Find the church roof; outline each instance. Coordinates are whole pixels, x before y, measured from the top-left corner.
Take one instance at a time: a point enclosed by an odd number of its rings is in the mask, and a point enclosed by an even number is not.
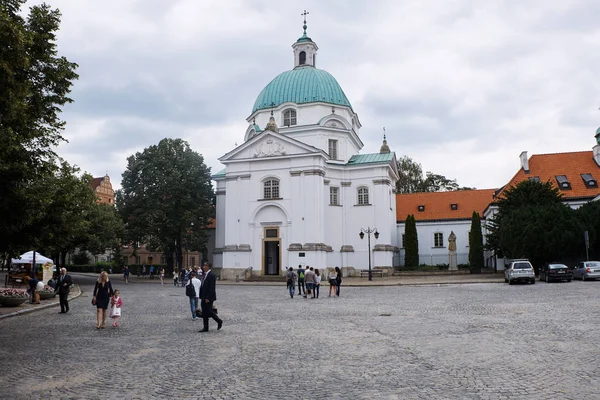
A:
[[[413,214],[416,221],[457,220],[471,220],[473,211],[477,211],[481,216],[488,205],[492,202],[495,189],[485,189],[481,190],[464,190],[444,192],[427,192],[404,194],[396,194],[396,218],[398,222],[403,222],[409,214]]]
[[[378,163],[388,163],[392,161],[395,154],[392,152],[388,153],[383,153],[361,154],[352,156],[349,160],[347,164],[348,165],[375,164]]]
[[[504,188],[505,190],[527,179],[539,180],[541,182],[551,182],[553,186],[559,189],[565,200],[571,199],[595,197],[600,195],[600,189],[597,184],[600,180],[600,168],[594,160],[593,151],[582,151],[580,152],[572,152],[532,155],[529,159],[529,172],[527,173],[521,168]],[[562,189],[558,184],[557,180],[559,176],[565,176],[570,188],[566,189]],[[583,175],[589,174],[597,183],[593,186],[587,186]],[[502,191],[497,195],[502,196]]]
[[[219,178],[224,178],[226,175],[226,170],[225,168],[216,173],[211,176],[212,179]]]
[[[282,73],[272,80],[259,94],[253,106],[252,113],[261,109],[269,109],[280,105],[287,102],[292,102],[298,104],[302,104],[316,102],[323,102],[343,106],[352,107],[345,94],[336,80],[331,74],[326,71],[315,68],[311,66],[303,66]]]

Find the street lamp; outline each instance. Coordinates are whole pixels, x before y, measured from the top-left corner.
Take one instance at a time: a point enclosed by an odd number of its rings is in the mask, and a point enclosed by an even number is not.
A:
[[[372,228],[368,227],[367,229],[363,229],[361,228],[359,235],[362,241],[363,238],[364,240],[365,233],[367,233],[368,241],[369,258],[368,256],[369,263],[368,266],[369,267],[368,274],[368,281],[372,281],[371,257],[371,246],[370,241],[371,233],[373,233],[376,240],[379,236],[379,233],[376,228]]]

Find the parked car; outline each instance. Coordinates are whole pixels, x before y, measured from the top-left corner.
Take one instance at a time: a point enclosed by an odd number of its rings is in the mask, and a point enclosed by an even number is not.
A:
[[[546,282],[567,280],[567,283],[571,281],[573,274],[570,268],[563,264],[555,263],[549,263],[540,268],[540,280],[545,280]]]
[[[505,282],[507,282],[511,285],[516,282],[528,282],[535,285],[535,274],[534,269],[531,263],[527,260],[512,260],[506,268],[504,272],[505,276]]]
[[[600,278],[600,261],[583,261],[578,264],[573,270],[573,279],[580,279],[583,281],[590,279],[596,279]]]

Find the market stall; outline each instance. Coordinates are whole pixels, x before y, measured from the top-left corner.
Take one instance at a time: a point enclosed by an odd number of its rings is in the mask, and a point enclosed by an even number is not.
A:
[[[48,282],[53,276],[56,270],[53,260],[40,254],[39,252],[29,251],[16,258],[11,260],[11,266],[5,280],[5,287],[19,285],[23,285],[25,276],[31,276],[35,273],[37,273],[37,277],[44,282]]]

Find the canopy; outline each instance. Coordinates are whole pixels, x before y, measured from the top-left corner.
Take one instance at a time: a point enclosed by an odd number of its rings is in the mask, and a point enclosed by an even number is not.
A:
[[[12,259],[12,264],[33,264],[33,259],[34,251],[30,251],[20,255],[18,259]],[[36,264],[44,264],[48,262],[54,264],[53,260],[46,257],[37,252],[35,254],[35,260]]]

